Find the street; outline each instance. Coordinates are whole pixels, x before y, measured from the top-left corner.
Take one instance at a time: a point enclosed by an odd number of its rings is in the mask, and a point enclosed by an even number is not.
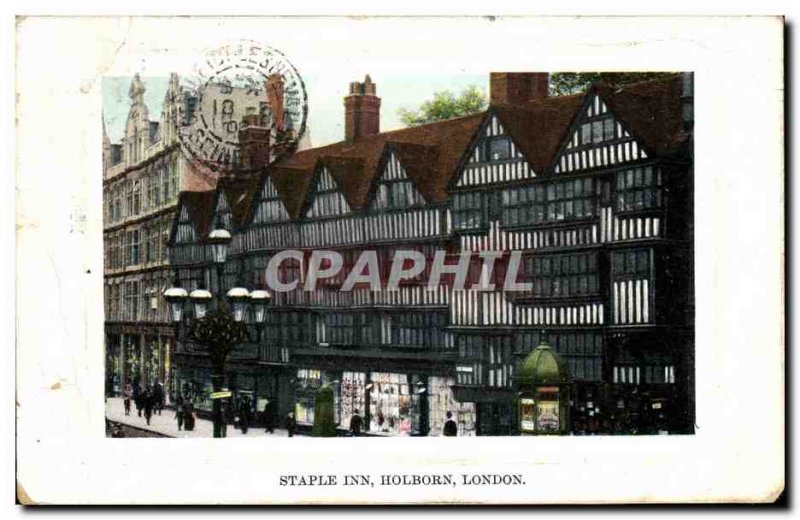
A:
[[[131,426],[138,429],[151,431],[165,436],[179,438],[213,438],[213,425],[212,421],[198,417],[193,431],[178,430],[175,411],[170,409],[164,409],[160,415],[154,414],[151,418],[150,424],[148,427],[142,411],[142,417],[138,416],[135,406],[131,403],[131,411],[129,416],[125,416],[123,398],[107,398],[106,403],[106,418],[111,421]],[[235,429],[231,424],[227,426],[227,437],[286,437],[289,433],[284,429],[275,429],[273,434],[266,433],[260,421],[260,416],[259,421],[255,423],[256,427],[250,427],[247,434],[243,434],[239,429]]]

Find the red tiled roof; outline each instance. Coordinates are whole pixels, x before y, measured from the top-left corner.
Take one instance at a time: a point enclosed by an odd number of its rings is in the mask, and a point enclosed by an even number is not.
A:
[[[249,221],[255,194],[267,176],[272,180],[291,218],[298,218],[307,199],[316,170],[323,165],[328,168],[354,211],[367,207],[385,153],[389,150],[395,153],[416,187],[428,202],[440,202],[446,199],[448,186],[486,117],[487,111],[477,114],[363,137],[353,142],[344,141],[321,147],[300,151],[282,159],[262,172],[259,180],[231,181],[222,179],[219,183],[232,207],[235,225],[242,226]],[[596,85],[589,91],[599,93],[623,125],[654,154],[674,154],[686,138],[682,125],[681,78],[677,75],[671,78],[631,84],[618,88]],[[554,97],[518,105],[492,105],[489,110],[496,114],[536,172],[540,174],[549,172],[587,95]],[[206,233],[214,209],[202,206],[214,204],[204,195],[188,195],[186,201],[201,233]],[[195,166],[191,186],[198,191],[213,189],[216,176]]]
[[[352,142],[345,141],[318,148],[298,152],[282,160],[270,169],[286,175],[290,172],[300,173],[306,177],[301,182],[307,184],[318,165],[324,165],[329,169],[352,207],[358,211],[366,205],[386,147],[390,146],[402,156],[400,160],[425,198],[432,202],[439,202],[446,197],[445,188],[449,180],[455,173],[460,161],[485,114],[480,114],[367,136]],[[276,185],[292,217],[297,216],[308,193],[285,193],[286,188],[296,191],[299,186],[282,181],[283,188]],[[431,164],[425,161],[435,159]]]
[[[569,96],[548,98],[522,105],[494,105],[492,108],[535,172],[540,174],[548,169],[553,162],[564,140],[568,138],[568,131],[586,97],[585,93]]]
[[[608,103],[609,109],[625,124],[632,135],[642,141],[647,150],[658,155],[669,155],[676,152],[687,137],[683,127],[682,113],[682,81],[680,73],[671,78],[630,84],[617,88],[599,85],[594,88]]]

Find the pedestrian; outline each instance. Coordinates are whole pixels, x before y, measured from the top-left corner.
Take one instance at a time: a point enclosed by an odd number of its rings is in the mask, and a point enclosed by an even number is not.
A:
[[[359,410],[356,409],[351,417],[350,421],[349,430],[353,437],[361,436],[360,435],[362,429],[363,421],[359,414]]]
[[[178,430],[181,431],[183,427],[184,421],[184,408],[182,404],[180,404],[176,407],[175,418],[177,420]]]
[[[142,400],[143,392],[137,380],[133,385],[133,399],[137,410],[137,414],[140,418],[142,415],[143,402]]]
[[[286,418],[285,423],[285,427],[287,430],[289,437],[293,437],[296,429],[296,421],[293,412],[289,412]]]
[[[154,402],[154,398],[151,393],[149,391],[145,392],[143,399],[144,403],[143,404],[146,422],[147,425],[150,425],[150,421],[153,413]]]
[[[241,399],[239,406],[239,420],[240,428],[243,434],[247,434],[248,428],[249,428],[250,410],[249,404],[246,399]]]
[[[274,414],[272,404],[269,398],[264,405],[263,414],[265,429],[265,433],[273,434],[274,430]]]
[[[161,415],[161,412],[164,406],[165,398],[165,394],[162,382],[158,382],[154,384],[153,390],[154,400],[155,398],[154,406],[154,410],[157,411],[158,415]]]
[[[184,431],[193,431],[195,426],[195,415],[193,406],[191,402],[186,402],[184,405]]]
[[[132,388],[130,383],[126,383],[123,389],[123,395],[124,401],[123,401],[125,413],[126,417],[130,415],[131,402],[132,394]]]
[[[452,418],[452,412],[448,411],[447,410],[446,415],[447,419],[444,426],[443,431],[443,436],[457,436],[457,426],[456,422]]]

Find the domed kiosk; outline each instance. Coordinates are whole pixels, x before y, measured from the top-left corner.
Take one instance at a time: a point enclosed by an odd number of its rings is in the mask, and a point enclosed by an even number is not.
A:
[[[569,388],[570,378],[567,367],[548,343],[540,343],[521,363],[518,379],[519,399],[519,427],[521,435],[563,434],[568,431]]]

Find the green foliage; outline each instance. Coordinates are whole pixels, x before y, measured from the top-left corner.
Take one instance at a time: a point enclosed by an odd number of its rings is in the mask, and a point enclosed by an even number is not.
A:
[[[337,436],[336,429],[334,422],[334,396],[333,389],[327,385],[323,385],[317,392],[315,399],[314,418],[311,434],[312,437],[333,437]]]
[[[449,90],[435,92],[433,99],[423,102],[419,109],[412,111],[404,108],[398,109],[398,115],[405,126],[416,126],[432,122],[475,114],[484,110],[487,105],[486,97],[480,88],[474,85],[466,87],[457,97]]]
[[[549,84],[550,95],[557,96],[568,95],[583,92],[593,83],[600,82],[613,86],[617,86],[635,82],[644,81],[669,77],[675,74],[670,72],[631,72],[627,73],[554,73],[550,75],[550,86]]]
[[[237,345],[247,340],[247,329],[244,323],[236,322],[230,313],[224,306],[211,310],[201,319],[196,319],[191,323],[189,331],[189,339],[205,348],[211,357],[215,366],[222,366],[230,353]]]

